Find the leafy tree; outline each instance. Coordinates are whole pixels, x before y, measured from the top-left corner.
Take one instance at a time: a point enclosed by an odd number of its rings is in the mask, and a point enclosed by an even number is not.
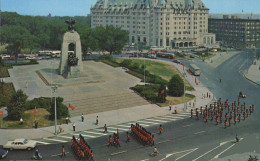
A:
[[[11,99],[7,106],[8,118],[8,119],[13,120],[19,120],[24,112],[25,108],[26,101],[28,97],[22,90],[18,90],[11,98]]]
[[[69,115],[68,108],[61,102],[63,102],[63,98],[59,97],[57,97],[56,100],[56,105],[57,119],[64,118],[62,117],[67,117]],[[51,107],[49,111],[50,113],[50,117],[48,117],[52,120],[56,119],[55,118],[55,104],[54,97],[51,103]]]
[[[183,89],[184,84],[182,83],[184,83],[180,76],[176,74],[176,75],[173,76],[170,81],[168,85],[168,94],[172,96],[179,97],[183,95],[184,93],[184,87]]]
[[[3,42],[8,43],[7,50],[9,53],[14,54],[16,59],[16,64],[17,62],[18,55],[21,51],[21,49],[26,47],[30,45],[28,44],[31,44],[32,38],[29,32],[26,28],[20,26],[16,26],[12,25],[11,26],[7,25],[4,25],[1,27],[0,34]]]
[[[158,91],[158,100],[157,101],[161,103],[164,103],[166,100],[167,93],[166,92],[166,86],[161,84]]]

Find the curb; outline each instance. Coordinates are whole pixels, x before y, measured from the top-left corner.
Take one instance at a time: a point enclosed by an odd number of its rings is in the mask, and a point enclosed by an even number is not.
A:
[[[240,74],[245,78],[251,82],[259,86],[260,86],[260,84],[255,82],[252,80],[248,78],[247,77],[242,71],[239,71]]]

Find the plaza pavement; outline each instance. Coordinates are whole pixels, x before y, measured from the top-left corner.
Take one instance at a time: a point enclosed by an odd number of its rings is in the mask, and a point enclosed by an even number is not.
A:
[[[232,50],[228,50],[228,52],[210,52],[216,56],[213,57],[205,60],[205,62],[206,62],[211,66],[214,68],[216,68],[225,61],[230,58],[236,54],[240,53],[240,51]]]
[[[188,105],[186,110],[184,110],[184,104],[180,104],[172,106],[172,111],[169,111],[169,107],[159,107],[155,104],[151,104],[115,110],[84,115],[85,120],[81,123],[81,116],[70,117],[71,124],[70,122],[68,125],[62,125],[63,130],[64,130],[63,134],[66,133],[73,133],[72,123],[75,122],[76,124],[76,131],[81,131],[85,130],[98,128],[103,127],[105,123],[109,126],[138,120],[148,118],[170,114],[176,109],[178,113],[180,113],[188,111],[192,108],[199,108],[200,106],[204,106],[215,100],[216,100],[211,92],[200,83],[196,86],[194,77],[185,71],[187,70],[186,67],[183,71],[183,66],[175,63],[162,61],[175,66],[181,73],[185,72],[186,74],[186,79],[195,89],[195,91],[186,91],[186,93],[190,93],[196,96],[195,99],[191,100],[191,106]],[[45,127],[36,129],[0,129],[0,145],[6,144],[7,140],[12,140],[18,138],[23,138],[32,139],[49,137],[54,136],[54,125],[49,127]],[[99,126],[95,125],[96,116],[99,116]],[[207,92],[211,94],[211,98],[205,98],[202,96],[207,94]],[[196,107],[192,107],[194,102]],[[43,83],[40,81],[36,83]],[[160,59],[156,61],[161,61]]]

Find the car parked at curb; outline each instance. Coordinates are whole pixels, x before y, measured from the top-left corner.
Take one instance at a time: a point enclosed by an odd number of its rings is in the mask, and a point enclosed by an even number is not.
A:
[[[37,143],[36,141],[24,139],[16,139],[13,141],[9,141],[4,145],[3,146],[4,149],[11,149],[9,150],[18,149],[22,149],[31,150],[35,148]]]
[[[0,149],[0,159],[2,159],[6,157],[8,153],[8,150]]]
[[[180,60],[176,59],[174,59],[173,62],[176,63],[180,63]]]

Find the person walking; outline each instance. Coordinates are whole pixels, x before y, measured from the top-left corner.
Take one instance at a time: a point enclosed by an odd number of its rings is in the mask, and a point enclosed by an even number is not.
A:
[[[64,144],[63,146],[62,144],[61,154],[61,158],[62,158],[66,157],[65,150]]]
[[[67,115],[66,119],[66,123],[68,126],[69,119]]]
[[[98,125],[98,115],[96,118],[96,125]]]
[[[162,134],[162,128],[163,130],[162,125],[160,125],[159,130],[159,135]]]
[[[39,128],[38,127],[38,123],[36,119],[35,121],[35,129]]]
[[[84,117],[82,112],[81,119],[83,123],[84,121]]]
[[[108,133],[106,123],[104,126],[104,133]]]
[[[225,120],[225,129],[227,126],[227,120]]]
[[[129,142],[130,142],[130,137],[127,131],[126,134],[126,143]]]
[[[112,138],[110,134],[109,138],[109,142],[108,147],[112,146]]]
[[[74,121],[72,125],[73,127],[73,131],[75,132],[76,125]]]
[[[193,116],[193,109],[191,109],[191,119]]]
[[[205,118],[205,123],[207,123],[208,117],[208,115],[206,115]]]

